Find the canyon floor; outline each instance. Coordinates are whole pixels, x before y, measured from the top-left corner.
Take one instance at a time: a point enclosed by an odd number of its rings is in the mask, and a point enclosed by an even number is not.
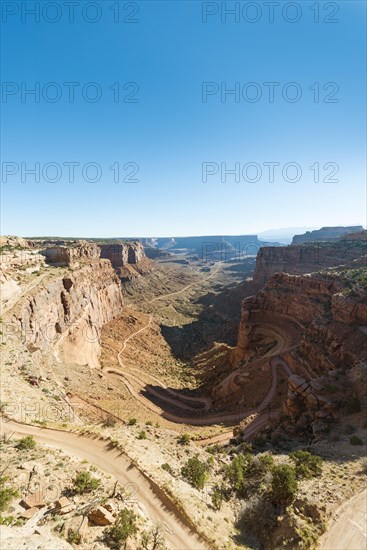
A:
[[[27,544],[37,532],[47,550],[55,542],[45,542],[47,537],[58,536],[81,548],[106,549],[101,527],[83,526],[83,536],[73,538],[69,533],[81,528],[85,505],[103,505],[113,492],[112,483],[105,478],[106,472],[121,485],[132,484],[139,494],[128,506],[139,518],[138,539],[129,538],[129,548],[224,549],[257,548],[256,543],[243,539],[239,522],[244,503],[234,493],[216,507],[214,500],[214,488],[226,481],[223,471],[247,439],[251,439],[256,460],[261,456],[271,454],[277,464],[290,463],[287,446],[255,435],[273,423],[289,393],[288,378],[293,374],[308,376],[307,367],[294,367],[294,350],[300,346],[305,328],[292,315],[254,312],[249,318],[252,354],[233,372],[233,358],[241,316],[240,301],[252,292],[245,280],[253,274],[254,260],[202,263],[177,257],[155,261],[149,272],[122,280],[123,309],[111,319],[105,319],[98,338],[99,354],[96,362],[94,325],[95,305],[83,314],[60,337],[61,327],[53,323],[57,330],[43,348],[17,336],[14,325],[20,319],[27,320],[34,312],[34,305],[24,313],[24,303],[41,304],[47,317],[46,299],[61,279],[66,290],[81,267],[67,268],[32,264],[32,259],[26,258],[25,267],[19,270],[15,284],[9,282],[2,318],[3,329],[2,410],[4,415],[2,452],[10,459],[8,469],[16,480],[25,469],[24,462],[37,461],[40,472],[45,470],[45,456],[59,448],[65,455],[66,477],[56,475],[61,494],[67,494],[72,504],[71,516],[42,518],[46,528],[38,528],[35,518],[24,518],[18,504],[10,512],[15,517],[4,530],[5,549],[16,548],[23,536]],[[355,511],[346,516],[337,507],[366,487],[364,456],[367,427],[363,412],[351,411],[340,424],[331,426],[327,437],[306,442],[306,448],[323,459],[322,473],[317,478],[300,481],[297,499],[298,510],[291,525],[279,523],[279,536],[285,548],[313,548],[334,512],[341,516],[321,544],[329,550],[343,531],[345,550],[364,548],[362,496],[358,497]],[[79,499],[69,490],[73,475],[82,468],[85,460],[101,469],[98,476],[108,488],[104,494],[93,494],[93,499]],[[206,465],[207,477],[203,488],[195,488],[180,474],[188,460],[198,458]],[[17,453],[17,437],[34,436],[38,451]],[[83,328],[80,319],[88,324],[93,334],[87,344],[79,339]],[[99,300],[112,301],[113,275],[110,286],[99,290]],[[162,540],[155,547],[152,533],[159,524]],[[62,306],[65,317],[71,307],[62,289]],[[110,498],[110,508],[118,511],[122,504],[114,497]],[[364,444],[350,446],[351,434]],[[87,302],[88,293],[80,287],[80,298]],[[94,269],[107,269],[104,264],[95,264]],[[50,499],[44,506],[53,507],[55,499]],[[14,400],[14,380],[17,384],[17,395]],[[236,437],[240,423],[241,439]],[[240,386],[242,399],[236,398]],[[89,278],[88,267],[82,275]]]

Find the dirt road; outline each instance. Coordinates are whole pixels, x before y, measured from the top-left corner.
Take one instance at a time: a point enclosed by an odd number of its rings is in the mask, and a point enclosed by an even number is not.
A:
[[[182,514],[154,483],[142,474],[136,467],[132,466],[129,460],[117,450],[110,447],[105,441],[62,431],[40,428],[16,423],[11,421],[7,422],[1,420],[1,433],[13,433],[18,436],[31,435],[40,443],[61,449],[68,454],[86,460],[112,475],[123,485],[129,484],[129,491],[133,491],[131,498],[135,498],[142,506],[151,520],[162,526],[167,541],[177,550],[206,550],[210,547],[203,542],[199,538],[190,528]]]
[[[326,534],[321,538],[320,550],[366,550],[367,546],[367,488],[343,504],[336,512],[336,516]]]

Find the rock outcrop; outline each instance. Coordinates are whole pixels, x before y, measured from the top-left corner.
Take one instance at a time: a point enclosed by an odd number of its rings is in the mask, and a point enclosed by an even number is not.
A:
[[[97,245],[86,241],[79,241],[71,246],[52,246],[42,251],[42,253],[45,257],[47,263],[60,266],[69,266],[74,264],[81,260],[87,260],[99,258],[100,254],[100,250]]]
[[[138,241],[134,241],[134,242],[123,244],[118,243],[114,244],[103,244],[99,245],[101,252],[101,258],[105,258],[110,260],[113,267],[117,268],[125,266],[128,264],[137,264],[142,261],[143,258],[145,258],[144,248],[142,244]]]
[[[143,245],[138,241],[134,241],[130,242],[124,243],[99,244],[101,251],[101,258],[109,259],[121,281],[125,283],[143,274],[147,273],[152,270],[153,263],[146,257]]]

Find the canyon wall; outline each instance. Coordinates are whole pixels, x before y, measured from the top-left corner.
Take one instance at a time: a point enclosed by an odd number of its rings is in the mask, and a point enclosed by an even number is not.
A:
[[[367,242],[362,240],[345,240],[332,243],[316,243],[308,245],[273,247],[264,247],[260,248],[256,261],[256,266],[254,274],[254,282],[257,289],[262,288],[271,277],[276,273],[284,273],[300,275],[319,271],[325,268],[339,266],[358,258],[367,253]]]
[[[120,282],[109,261],[97,259],[84,264],[80,269],[56,278],[43,287],[37,288],[31,296],[13,309],[13,322],[23,341],[44,352],[55,351],[58,358],[62,357],[67,363],[87,364],[94,366],[98,365],[98,358],[100,351],[100,331],[104,324],[121,315],[123,307],[123,303]]]
[[[69,266],[81,260],[95,259],[100,257],[100,250],[97,245],[86,241],[79,241],[78,243],[71,246],[52,246],[40,252],[45,256],[47,263],[54,264],[61,266]]]

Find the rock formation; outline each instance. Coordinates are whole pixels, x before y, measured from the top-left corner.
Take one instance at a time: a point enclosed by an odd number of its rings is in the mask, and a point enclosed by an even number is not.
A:
[[[70,246],[62,246],[60,245],[47,248],[41,252],[46,258],[47,263],[60,266],[70,266],[81,260],[92,259],[97,259],[100,255],[100,250],[97,245],[86,241],[78,241],[77,243]]]
[[[64,359],[70,363],[83,364],[87,363],[92,366],[98,364],[99,346],[99,339],[102,325],[119,316],[122,312],[123,304],[120,283],[108,260],[93,260],[72,273],[56,278],[44,288],[40,288],[13,311],[13,321],[14,329],[21,334],[22,340],[44,351],[49,350],[58,345],[58,340],[62,342],[61,349]]]
[[[142,274],[149,272],[152,269],[153,263],[146,257],[143,245],[138,241],[130,241],[132,242],[122,243],[100,244],[101,258],[109,259],[117,274],[120,278],[122,282],[127,282]]]

